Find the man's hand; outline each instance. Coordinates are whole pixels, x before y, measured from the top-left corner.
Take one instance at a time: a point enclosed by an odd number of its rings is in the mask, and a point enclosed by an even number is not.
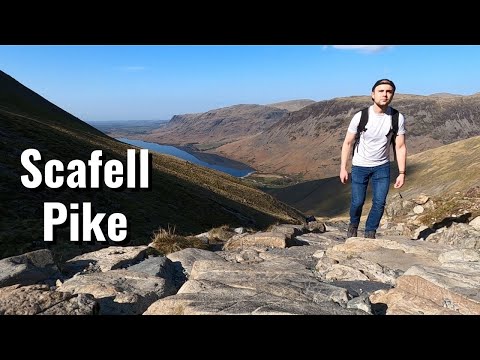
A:
[[[399,174],[396,179],[394,186],[394,188],[400,188],[404,185],[405,179],[405,175],[403,174]]]
[[[340,182],[341,180],[342,184],[345,184],[347,182],[348,178],[348,173],[346,169],[341,169],[339,177],[340,177]]]

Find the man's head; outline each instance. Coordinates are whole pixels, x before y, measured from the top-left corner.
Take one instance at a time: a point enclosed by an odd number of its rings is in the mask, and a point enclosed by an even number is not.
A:
[[[392,80],[386,79],[383,79],[376,81],[372,88],[371,96],[374,103],[381,108],[389,105],[393,98],[396,89],[395,85]]]
[[[376,87],[380,85],[385,84],[391,85],[392,89],[393,87],[393,92],[395,92],[396,88],[395,84],[391,80],[387,79],[381,79],[377,81],[376,81],[372,88],[372,92],[374,92]]]

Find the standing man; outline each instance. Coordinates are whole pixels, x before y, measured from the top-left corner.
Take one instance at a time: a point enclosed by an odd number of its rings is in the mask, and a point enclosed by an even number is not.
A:
[[[373,105],[355,114],[350,123],[341,151],[340,181],[344,184],[348,181],[347,161],[353,148],[351,179],[352,187],[351,191],[350,222],[347,237],[357,236],[357,232],[368,185],[371,180],[373,194],[372,205],[365,226],[365,238],[374,238],[381,219],[383,215],[390,182],[390,157],[389,153],[391,141],[395,143],[395,150],[399,173],[395,181],[394,188],[401,188],[405,182],[406,170],[405,120],[403,115],[389,106],[394,96],[396,88],[393,82],[387,79],[380,79],[373,85],[371,94]],[[361,121],[363,111],[365,121]],[[368,119],[366,125],[361,126]]]

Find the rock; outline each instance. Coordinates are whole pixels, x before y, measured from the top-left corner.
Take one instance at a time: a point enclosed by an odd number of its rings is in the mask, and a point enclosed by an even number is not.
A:
[[[5,258],[0,260],[0,287],[16,284],[27,285],[34,284],[45,280],[53,276],[61,277],[55,264],[50,250],[42,249],[16,256]]]

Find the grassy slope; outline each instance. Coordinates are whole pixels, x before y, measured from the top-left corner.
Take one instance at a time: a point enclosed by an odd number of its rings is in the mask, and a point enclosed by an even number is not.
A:
[[[400,189],[393,189],[393,183],[398,171],[396,163],[392,163],[392,184],[389,195],[400,193],[406,198],[410,198],[422,193],[430,195],[437,195],[450,194],[457,191],[463,192],[474,186],[480,185],[480,136],[470,138],[407,157],[407,169],[408,173],[405,185]],[[305,182],[300,184],[280,189],[264,189],[279,199],[307,213],[322,216],[336,216],[348,214],[350,199],[350,184],[342,185],[337,176],[326,179]],[[367,200],[364,210],[364,215],[370,206]]]
[[[213,170],[202,168],[167,155],[153,154],[152,191],[132,190],[115,191],[105,187],[101,190],[43,189],[30,190],[21,185],[20,176],[27,173],[20,163],[20,154],[27,148],[39,149],[44,161],[59,159],[65,164],[74,159],[89,160],[92,150],[103,149],[103,160],[118,159],[126,165],[126,150],[132,147],[112,139],[50,103],[5,74],[0,72],[0,203],[0,258],[31,250],[34,243],[43,248],[43,202],[48,201],[58,201],[67,205],[72,202],[92,202],[95,213],[104,212],[108,215],[114,212],[124,213],[129,222],[130,244],[145,244],[149,242],[152,232],[160,227],[174,226],[179,234],[198,233],[223,224],[234,226],[248,226],[261,229],[275,222],[297,222],[303,215],[270,196],[244,184],[241,180]],[[58,253],[68,251],[84,251],[75,244],[70,242],[69,229],[65,228],[57,231],[58,239],[50,248]]]
[[[447,192],[464,191],[472,187],[480,184],[480,136],[476,136],[465,140],[460,141],[416,154],[409,157],[407,166],[409,173],[408,177],[409,181],[402,190],[402,194],[408,197],[416,195],[422,192],[426,192],[435,195]]]

